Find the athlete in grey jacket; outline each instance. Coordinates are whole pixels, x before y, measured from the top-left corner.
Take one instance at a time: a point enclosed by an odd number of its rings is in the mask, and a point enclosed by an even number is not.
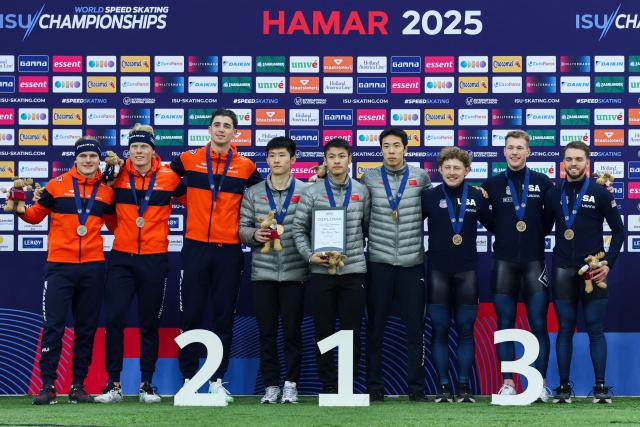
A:
[[[252,248],[252,284],[254,304],[260,337],[260,363],[265,392],[262,403],[276,403],[280,394],[279,362],[277,348],[278,318],[282,319],[286,374],[280,402],[285,403],[297,403],[297,384],[299,380],[302,355],[301,325],[304,312],[304,290],[303,283],[308,273],[308,261],[297,252],[293,237],[293,219],[306,184],[294,178],[291,173],[291,167],[295,162],[296,144],[288,137],[275,137],[266,146],[267,162],[271,171],[266,180],[249,188],[244,195],[241,207],[239,233],[241,241]],[[257,216],[266,217],[270,211],[274,212],[277,223],[284,229],[261,229]],[[272,247],[267,253],[263,245],[275,238],[280,238],[282,250],[277,251]]]
[[[367,288],[367,383],[371,401],[380,401],[384,400],[384,384],[382,372],[382,359],[384,330],[394,299],[398,301],[402,320],[407,330],[408,394],[412,401],[426,401],[424,390],[424,360],[423,339],[425,308],[423,230],[421,207],[421,191],[432,186],[426,170],[408,165],[405,160],[408,138],[403,130],[396,128],[387,128],[380,134],[379,139],[383,156],[383,166],[366,171],[362,180],[371,193],[371,218],[368,236],[368,248],[369,256]]]
[[[328,168],[328,175],[325,180],[311,185],[305,190],[294,219],[294,231],[296,246],[303,257],[309,260],[311,268],[310,282],[317,342],[334,333],[336,314],[340,317],[342,330],[354,330],[354,376],[357,376],[357,364],[359,357],[359,335],[365,301],[364,280],[366,265],[364,254],[364,238],[368,227],[370,206],[369,193],[365,186],[351,179],[347,172],[352,160],[350,147],[344,139],[334,138],[324,146],[324,155]],[[313,210],[330,207],[342,207],[346,209],[346,254],[345,266],[338,269],[336,275],[330,275],[328,271],[328,260],[320,253],[314,253],[311,241]],[[323,355],[318,354],[318,373],[325,393],[335,393],[337,389],[337,374],[332,352],[328,352]]]

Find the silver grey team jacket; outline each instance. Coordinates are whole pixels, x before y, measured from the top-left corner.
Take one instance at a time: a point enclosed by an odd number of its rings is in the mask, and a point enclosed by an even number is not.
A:
[[[405,267],[415,266],[423,263],[423,223],[421,211],[421,191],[432,186],[428,175],[425,170],[405,164],[405,167],[398,171],[392,171],[386,168],[392,195],[396,197],[406,166],[410,172],[403,196],[399,205],[399,214],[397,223],[391,217],[392,210],[389,203],[382,178],[380,168],[366,170],[361,182],[368,187],[371,197],[371,217],[368,238],[369,261]]]
[[[352,194],[347,210],[346,253],[345,268],[338,268],[337,275],[359,273],[366,273],[366,263],[364,253],[364,238],[368,228],[370,209],[370,196],[366,187],[352,178]],[[319,181],[307,187],[297,208],[293,225],[295,243],[301,255],[308,260],[312,254],[311,238],[312,214],[314,208],[329,208],[330,205],[323,181]],[[336,184],[328,178],[338,207],[342,206],[348,184]],[[311,273],[328,274],[327,267],[311,265]]]
[[[240,214],[239,235],[241,242],[252,248],[252,266],[251,281],[297,281],[302,282],[308,276],[308,258],[303,258],[298,251],[294,242],[293,223],[295,214],[304,191],[308,184],[296,179],[291,177],[285,190],[279,191],[273,189],[269,176],[265,181],[254,185],[245,192],[241,206]],[[268,201],[265,184],[269,187],[274,199],[277,209],[281,210],[290,188],[291,182],[295,179],[295,189],[288,209],[284,219],[284,232],[281,237],[282,251],[276,252],[271,245],[270,253],[266,254],[259,253],[263,244],[258,242],[254,238],[254,234],[259,225],[258,216],[266,216],[271,209]]]

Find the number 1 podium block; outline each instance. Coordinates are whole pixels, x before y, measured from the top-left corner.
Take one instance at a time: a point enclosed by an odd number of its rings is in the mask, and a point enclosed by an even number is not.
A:
[[[321,353],[323,354],[338,346],[338,394],[319,394],[319,406],[349,407],[364,406],[370,406],[369,394],[353,394],[353,330],[341,330],[322,340],[317,343]]]

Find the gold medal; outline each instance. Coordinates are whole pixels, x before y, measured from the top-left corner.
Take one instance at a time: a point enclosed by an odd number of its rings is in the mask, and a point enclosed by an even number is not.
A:
[[[278,235],[282,236],[282,235],[284,232],[284,226],[280,224],[277,224],[276,226],[276,230],[278,234]]]
[[[569,228],[570,229],[566,229],[564,233],[564,236],[566,240],[571,240],[574,238],[575,234],[573,230]]]
[[[459,234],[455,234],[454,236],[453,234],[452,240],[453,244],[457,246],[461,245],[463,240],[462,236]]]
[[[527,225],[525,221],[519,221],[516,223],[516,227],[517,231],[522,232],[523,232],[527,229]]]
[[[138,228],[143,228],[145,225],[145,221],[143,217],[137,217],[135,221],[136,224]]]
[[[394,222],[397,222],[399,217],[399,214],[397,210],[393,210],[391,213],[391,217]]]
[[[87,227],[84,225],[79,225],[76,230],[78,235],[81,236],[81,237],[86,235],[88,231]]]

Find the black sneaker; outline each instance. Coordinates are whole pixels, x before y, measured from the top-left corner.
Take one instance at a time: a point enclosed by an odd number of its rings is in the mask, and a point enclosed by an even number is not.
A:
[[[560,386],[554,389],[554,394],[553,403],[571,403],[572,387],[568,384],[560,384]]]
[[[71,386],[68,397],[70,403],[76,404],[81,403],[94,403],[94,398],[85,391],[83,384],[75,384]]]
[[[451,392],[451,388],[449,384],[441,384],[439,387],[435,397],[435,402],[438,403],[449,403],[453,402],[453,397]]]
[[[376,390],[369,393],[370,398],[370,402],[380,402],[384,401],[384,392],[380,390]]]
[[[593,403],[608,404],[612,404],[612,397],[610,391],[612,387],[601,384],[596,384],[593,389]]]
[[[50,405],[57,404],[57,394],[54,385],[46,385],[40,389],[39,393],[34,399],[32,403],[34,405]]]
[[[470,388],[468,384],[459,384],[458,386],[457,401],[459,403],[475,403],[475,399],[472,394],[470,390]]]
[[[421,391],[413,391],[408,394],[408,397],[410,401],[415,402],[426,402],[428,401],[428,397]]]

